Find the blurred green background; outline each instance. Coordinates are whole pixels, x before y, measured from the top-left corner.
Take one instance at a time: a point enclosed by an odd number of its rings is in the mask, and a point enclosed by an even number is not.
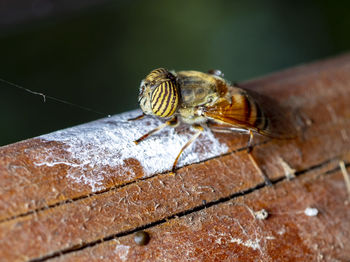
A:
[[[276,0],[262,1],[223,1],[184,1],[67,1],[14,1],[10,5],[0,4],[0,77],[33,90],[109,114],[114,114],[137,108],[138,87],[141,80],[149,71],[157,67],[179,70],[190,69],[205,71],[209,69],[222,69],[227,79],[241,81],[300,64],[346,52],[350,47],[350,1],[280,1]],[[42,97],[32,95],[0,82],[0,114],[1,118],[0,145],[6,144],[100,118],[104,116],[48,100],[44,103]]]

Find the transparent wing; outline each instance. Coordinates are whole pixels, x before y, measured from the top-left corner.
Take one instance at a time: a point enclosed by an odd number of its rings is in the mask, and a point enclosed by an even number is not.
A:
[[[212,106],[203,108],[204,116],[222,125],[222,130],[227,129],[227,130],[238,129],[252,130],[266,136],[283,139],[295,137],[296,133],[293,125],[293,121],[290,114],[291,110],[286,109],[270,98],[248,90],[235,87],[231,87],[228,91],[226,98]]]

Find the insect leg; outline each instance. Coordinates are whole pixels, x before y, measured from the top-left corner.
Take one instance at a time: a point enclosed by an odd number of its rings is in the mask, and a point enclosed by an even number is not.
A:
[[[131,118],[126,121],[133,121],[138,120],[144,118],[145,114],[143,112],[141,115],[134,117],[136,118]]]
[[[249,132],[249,130],[247,129],[235,127],[231,125],[217,124],[219,123],[212,122],[208,122],[207,125],[210,129],[212,132],[223,133],[230,133],[235,132],[244,134],[248,134]]]
[[[247,146],[247,153],[250,153],[251,152],[253,148],[252,143],[254,136],[253,131],[249,129],[249,138]]]
[[[195,141],[198,137],[204,130],[204,128],[202,126],[198,125],[193,125],[194,128],[197,129],[197,133],[193,135],[181,149],[175,160],[173,164],[172,171],[174,173],[176,166],[181,155],[186,148]]]
[[[258,165],[256,160],[254,156],[253,156],[251,152],[249,153],[248,154],[248,155],[256,170],[258,171],[259,175],[261,175],[264,179],[266,185],[268,186],[272,186],[272,183],[269,178],[261,169]]]
[[[177,118],[175,116],[174,118],[168,121],[154,129],[142,136],[138,139],[134,141],[135,144],[139,144],[140,142],[156,132],[168,126],[176,126],[178,122]]]
[[[272,186],[272,183],[269,178],[261,169],[258,165],[256,160],[252,153],[253,148],[252,146],[252,142],[254,137],[253,132],[252,130],[249,130],[249,138],[247,148],[247,152],[249,157],[255,168],[258,172],[264,179],[266,185],[268,186]]]

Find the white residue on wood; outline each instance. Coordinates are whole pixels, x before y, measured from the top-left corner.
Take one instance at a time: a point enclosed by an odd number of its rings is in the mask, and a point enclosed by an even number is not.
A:
[[[229,241],[232,243],[236,243],[253,249],[254,250],[259,250],[261,249],[260,245],[260,241],[262,240],[258,239],[253,240],[249,239],[244,241],[242,239],[236,238],[231,238]]]
[[[308,207],[304,210],[304,214],[308,216],[317,216],[319,211],[317,210],[319,209],[315,208]]]
[[[121,260],[122,261],[127,261],[128,254],[129,252],[130,246],[122,245],[116,245],[114,252]]]
[[[182,147],[195,132],[187,129],[179,134],[173,127],[168,127],[151,136],[137,145],[133,141],[161,124],[161,120],[151,117],[146,117],[142,120],[132,121],[127,120],[140,114],[141,110],[137,110],[106,118],[89,123],[48,134],[38,137],[44,140],[59,142],[64,144],[63,148],[69,153],[69,157],[62,158],[53,150],[44,152],[37,158],[42,160],[36,162],[36,166],[53,166],[59,164],[69,165],[72,170],[66,176],[76,183],[82,183],[90,186],[93,191],[98,191],[103,189],[103,182],[105,178],[112,178],[105,170],[109,168],[118,168],[118,173],[113,174],[114,177],[121,175],[124,177],[127,172],[132,180],[135,175],[130,165],[125,163],[126,160],[134,159],[139,162],[144,171],[144,176],[148,176],[160,172],[170,171],[174,160]],[[185,151],[179,160],[178,167],[208,159],[222,154],[228,152],[228,147],[224,144],[219,143],[210,130],[205,130],[199,138],[188,148]]]

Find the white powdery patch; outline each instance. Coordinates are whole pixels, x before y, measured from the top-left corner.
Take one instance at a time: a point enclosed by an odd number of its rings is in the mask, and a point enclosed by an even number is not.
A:
[[[115,254],[123,261],[127,261],[127,257],[129,252],[130,247],[125,245],[117,245],[114,251]]]
[[[232,243],[236,243],[253,249],[254,250],[259,250],[261,249],[260,244],[260,239],[250,240],[251,239],[244,241],[242,239],[236,238],[231,238],[230,241]]]
[[[317,216],[318,214],[318,209],[316,208],[307,207],[304,211],[304,214],[308,216]]]
[[[132,142],[164,122],[152,117],[146,117],[142,120],[130,121],[126,120],[141,114],[141,110],[136,110],[78,126],[59,131],[39,137],[44,140],[63,143],[65,149],[70,155],[69,159],[62,159],[56,153],[50,152],[43,152],[37,159],[46,159],[35,164],[38,166],[53,166],[59,164],[69,165],[72,172],[68,172],[67,177],[76,183],[82,183],[90,186],[93,191],[97,191],[103,189],[103,180],[108,174],[103,170],[110,167],[113,168],[117,167],[121,175],[130,174],[130,178],[134,177],[135,175],[130,166],[125,164],[125,160],[130,159],[135,159],[140,163],[146,176],[157,173],[171,170],[174,160],[182,147],[194,133],[193,131],[182,132],[178,134],[173,127],[168,127],[151,136],[137,145]],[[220,155],[228,151],[228,147],[224,144],[219,143],[210,130],[205,130],[201,136],[182,154],[177,167],[205,160],[212,157]],[[118,176],[118,174],[113,174],[113,176]]]
[[[286,229],[285,228],[281,228],[277,233],[277,234],[282,235],[286,233]]]

